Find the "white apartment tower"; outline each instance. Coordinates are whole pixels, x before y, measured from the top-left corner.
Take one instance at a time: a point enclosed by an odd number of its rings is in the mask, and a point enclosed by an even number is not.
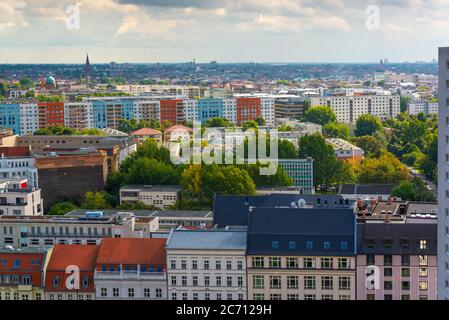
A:
[[[439,130],[438,153],[438,248],[438,300],[449,300],[449,47],[443,47],[439,49]]]

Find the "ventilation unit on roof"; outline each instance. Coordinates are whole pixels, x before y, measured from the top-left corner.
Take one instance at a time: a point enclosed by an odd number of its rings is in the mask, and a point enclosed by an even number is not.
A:
[[[302,198],[298,200],[298,206],[299,208],[303,208],[306,207],[306,203],[305,199]]]

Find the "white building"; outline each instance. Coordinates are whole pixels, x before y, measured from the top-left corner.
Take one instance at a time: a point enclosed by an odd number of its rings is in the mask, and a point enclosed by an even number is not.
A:
[[[289,178],[293,179],[293,185],[296,187],[301,187],[303,193],[310,194],[314,194],[314,187],[313,158],[309,158],[305,159],[278,159],[279,166],[283,168]]]
[[[38,171],[35,165],[35,160],[32,156],[16,157],[4,157],[0,153],[0,180],[21,179],[26,179],[29,187],[38,188]]]
[[[275,112],[275,99],[272,97],[261,97],[260,108],[261,116],[265,121],[267,126],[271,127],[274,126]]]
[[[338,122],[349,123],[355,123],[360,115],[367,114],[376,115],[382,118],[395,117],[400,113],[400,95],[360,95],[358,96],[335,96],[311,98],[311,106],[327,105],[332,108],[336,116]]]
[[[37,104],[20,104],[20,125],[21,133],[22,135],[31,134],[38,130],[39,128],[39,122],[38,109]]]
[[[0,216],[39,216],[43,214],[43,201],[41,197],[41,190],[33,188],[21,188],[22,184],[26,183],[26,179],[22,180],[0,182]]]
[[[97,259],[94,278],[95,283],[96,297],[97,300],[167,300],[167,286],[165,245],[166,239],[125,239],[109,238],[102,241]]]
[[[438,251],[438,299],[445,300],[449,300],[449,206],[449,47],[443,47],[439,49],[439,123],[438,158]]]
[[[240,300],[247,299],[246,268],[245,256],[246,244],[246,231],[214,230],[182,230],[178,229],[172,231],[167,242],[167,265],[168,299],[177,300]]]
[[[417,100],[410,102],[406,112],[410,115],[418,115],[419,113],[423,113],[427,115],[432,114],[438,114],[439,107],[439,103],[437,102],[432,102],[424,100]]]

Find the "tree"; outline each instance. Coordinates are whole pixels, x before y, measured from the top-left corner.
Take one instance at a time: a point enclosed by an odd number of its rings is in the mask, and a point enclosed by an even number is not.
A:
[[[81,207],[84,209],[107,209],[111,208],[110,200],[111,200],[109,195],[105,192],[93,192],[89,191],[87,192],[86,192],[83,199],[81,203]]]
[[[314,186],[323,185],[330,185],[339,182],[345,182],[346,179],[342,172],[348,172],[347,164],[337,159],[332,147],[326,143],[324,137],[318,133],[301,137],[299,141],[299,158],[305,158],[310,157],[314,159]],[[352,177],[348,176],[347,179],[352,181]]]
[[[124,184],[132,184],[153,185],[151,184],[170,185],[177,184],[179,180],[179,171],[172,166],[154,159],[144,157],[140,157],[142,158],[138,158],[130,165],[124,178]]]
[[[203,127],[231,127],[233,126],[231,122],[229,120],[219,117],[213,117],[215,118],[210,118],[206,120],[203,124]]]
[[[242,128],[244,131],[250,128],[255,129],[257,129],[259,125],[255,120],[248,120],[250,121],[246,121],[243,125]]]
[[[379,139],[374,138],[376,137],[370,136],[362,136],[360,137],[355,137],[352,141],[354,144],[364,150],[366,159],[367,158],[371,158],[372,157],[377,158],[381,156],[386,151],[384,143]]]
[[[401,96],[400,99],[400,112],[406,112],[408,108],[409,103],[411,99],[410,97],[405,96]]]
[[[350,129],[348,125],[347,124],[341,123],[332,122],[327,124],[323,127],[323,134],[328,138],[339,138],[347,140],[350,136]]]
[[[379,159],[374,158],[366,159],[360,164],[359,169],[359,179],[358,177],[360,183],[398,183],[407,179],[408,177],[408,171],[407,167],[403,164],[393,155],[389,153],[387,153],[378,158]]]
[[[266,124],[266,122],[264,118],[260,116],[255,119],[254,120],[258,125],[259,126],[265,126]]]
[[[32,79],[25,77],[19,80],[21,88],[26,89],[32,88],[36,85],[34,85],[34,81]]]
[[[284,169],[279,165],[276,174],[272,175],[260,175],[260,168],[263,167],[258,161],[256,164],[246,165],[242,166],[248,173],[256,186],[268,186],[272,187],[289,186],[293,185],[293,179],[289,178]]]
[[[318,124],[324,125],[331,122],[335,122],[336,120],[336,116],[333,110],[328,106],[317,106],[310,108],[306,111],[304,116],[305,116],[306,121]]]
[[[430,191],[425,189],[423,181],[420,178],[416,177],[410,181],[401,182],[401,184],[393,189],[391,195],[395,197],[399,197],[403,200],[412,201],[423,201],[432,202],[436,201],[435,195]]]
[[[287,140],[278,140],[278,158],[281,159],[297,159],[297,151],[295,147],[292,143]],[[269,148],[269,144],[267,144],[267,149]]]
[[[53,205],[50,209],[47,214],[50,215],[63,215],[67,213],[76,209],[78,208],[71,202],[69,201],[63,201],[65,202],[60,202]]]
[[[368,114],[364,114],[359,117],[356,122],[355,135],[359,137],[361,136],[372,135],[377,132],[381,131],[383,127],[382,124],[381,120],[376,116]]]

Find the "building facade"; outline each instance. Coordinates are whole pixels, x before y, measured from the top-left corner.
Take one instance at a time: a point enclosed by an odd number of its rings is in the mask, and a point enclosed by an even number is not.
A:
[[[172,231],[167,241],[167,265],[168,299],[177,300],[243,300],[247,298],[246,285],[246,264],[245,260],[246,240],[246,232],[242,231],[210,230],[178,230]]]
[[[314,193],[313,168],[313,159],[309,158],[307,159],[279,159],[278,161],[279,165],[283,168],[289,178],[291,178],[295,187],[301,187],[303,193]]]
[[[141,202],[147,205],[154,206],[161,209],[164,209],[169,207],[175,205],[178,200],[180,200],[181,194],[181,190],[179,186],[164,186],[160,185],[156,186],[150,185],[144,185],[140,186],[137,185],[133,186],[125,186],[120,188],[120,204],[127,203],[136,203]]]
[[[104,240],[101,244],[96,263],[95,276],[96,298],[100,300],[167,300],[167,281],[166,268],[165,239],[118,239],[110,238]]]

